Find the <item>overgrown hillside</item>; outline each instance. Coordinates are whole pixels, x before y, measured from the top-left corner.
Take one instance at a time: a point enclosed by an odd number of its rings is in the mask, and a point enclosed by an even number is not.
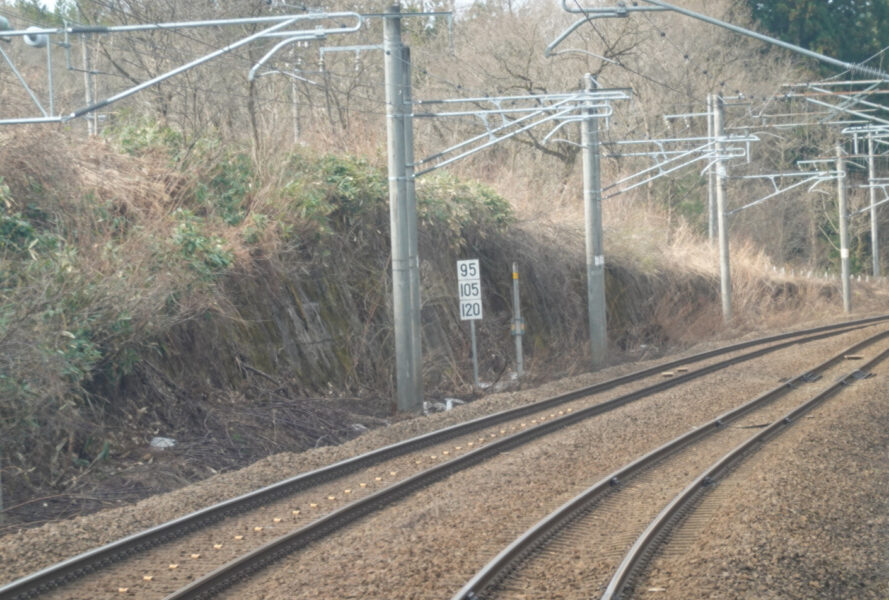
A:
[[[271,47],[270,40],[248,46],[102,110],[97,135],[88,135],[85,122],[0,128],[0,477],[4,518],[13,523],[39,520],[167,489],[274,452],[334,444],[406,415],[395,415],[384,80],[379,52],[382,21],[373,16],[346,42],[369,50],[321,53],[319,44],[297,45],[275,56],[255,80],[246,75]],[[482,379],[488,383],[522,385],[587,369],[586,300],[578,128],[570,124],[546,141],[547,130],[532,130],[417,181],[421,269],[423,372],[427,401],[472,397],[469,328],[457,318],[455,259],[477,257],[482,261],[485,315],[479,331]],[[596,21],[576,30],[558,52],[545,57],[545,47],[577,20],[554,1],[487,0],[461,12],[450,28],[445,19],[407,18],[404,37],[412,49],[414,99],[480,98],[530,94],[576,90],[588,72],[604,87],[632,89],[633,100],[620,105],[602,129],[602,141],[705,135],[702,120],[664,119],[664,114],[700,112],[707,93],[745,94],[757,108],[790,109],[775,98],[783,83],[812,76],[811,64],[672,14]],[[603,202],[610,355],[614,361],[650,356],[712,338],[840,314],[836,280],[778,275],[771,264],[821,274],[839,264],[833,196],[794,194],[731,218],[734,321],[722,325],[715,249],[706,242],[706,180],[698,164]],[[212,27],[194,31],[162,30],[136,35],[75,37],[71,48],[49,46],[57,62],[90,56],[97,93],[104,98],[249,34],[250,27]],[[138,0],[61,2],[51,15],[30,0],[0,0],[0,14],[16,27],[52,24],[116,25],[280,14],[293,8],[258,0],[207,3]],[[832,146],[834,132],[792,129],[759,145],[734,174],[783,170]],[[428,156],[460,141],[489,133],[482,117],[416,120],[416,157]],[[515,261],[521,272],[527,379],[512,382],[511,266]],[[3,47],[37,96],[49,95],[38,76],[47,56],[16,40]],[[0,68],[0,104],[6,117],[31,114],[34,102],[13,74]],[[754,26],[748,2],[688,0],[685,5],[742,25]],[[84,74],[73,64],[54,73],[58,104],[82,102]],[[651,165],[650,157],[626,156],[602,159],[605,186]],[[772,183],[729,180],[731,207],[768,192]],[[325,4],[327,10],[385,10],[392,2],[337,0]],[[853,267],[860,272],[868,246],[866,227],[853,224]],[[174,450],[156,453],[149,444],[156,436],[176,439]],[[728,125],[741,127],[748,115],[745,100],[729,116]],[[406,8],[454,8],[449,0],[404,3]],[[863,282],[855,293],[875,296],[883,291]],[[861,205],[865,193],[854,187],[850,204]]]
[[[107,140],[82,142],[65,135],[36,129],[2,137],[2,207],[0,211],[0,450],[5,498],[12,519],[79,506],[70,499],[108,465],[140,462],[154,436],[177,438],[185,455],[203,463],[178,472],[177,478],[191,479],[283,449],[293,450],[342,441],[393,416],[393,352],[386,171],[366,159],[295,152],[260,170],[248,155],[211,139],[186,147],[172,130],[140,124],[120,130]],[[423,181],[418,190],[422,266],[424,378],[428,400],[471,395],[468,330],[457,316],[455,259],[479,256],[483,267],[486,317],[480,328],[483,380],[504,382],[512,365],[510,264],[517,261],[521,268],[527,366],[531,380],[585,370],[585,289],[581,232],[576,226],[517,220],[508,202],[481,184],[441,176]],[[678,232],[660,240],[623,229],[640,225],[613,218],[608,276],[610,338],[614,349],[635,357],[712,334],[719,323],[717,282],[705,253]],[[805,283],[778,287],[742,272],[738,280],[743,313],[756,318],[760,309],[797,309],[808,302]],[[123,479],[104,483],[140,493],[171,484]],[[45,509],[28,499],[54,497]],[[828,284],[819,293],[835,293]]]

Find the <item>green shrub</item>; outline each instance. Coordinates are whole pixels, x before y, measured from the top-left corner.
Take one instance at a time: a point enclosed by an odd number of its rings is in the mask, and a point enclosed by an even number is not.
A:
[[[502,231],[515,221],[509,203],[487,187],[477,182],[463,182],[448,174],[442,174],[419,181],[417,187],[417,210],[419,223],[455,250],[464,247],[472,237],[484,238],[488,234]]]
[[[236,225],[244,221],[253,178],[252,162],[246,154],[235,154],[217,161],[196,185],[194,193],[198,204],[208,209],[209,213],[216,213],[227,225]]]
[[[220,274],[232,264],[234,257],[232,251],[227,248],[222,238],[206,233],[199,219],[191,212],[183,209],[178,209],[175,214],[179,222],[174,229],[172,236],[172,240],[193,270],[205,277],[211,278]]]
[[[154,150],[162,150],[172,158],[176,158],[182,150],[183,140],[182,135],[170,127],[153,120],[143,118],[131,120],[124,115],[117,125],[107,128],[105,132],[106,136],[115,141],[124,152],[131,155],[139,155]]]
[[[290,169],[295,175],[281,188],[280,193],[292,209],[290,213],[313,228],[322,239],[329,234],[347,231],[358,237],[371,226],[378,229],[388,223],[388,178],[385,170],[373,166],[364,160],[351,157],[331,156],[311,159],[297,154],[290,160]],[[501,230],[514,222],[514,217],[507,201],[482,184],[461,182],[446,173],[418,180],[416,185],[418,224],[428,229],[442,230],[458,245],[466,235],[484,235],[486,231]]]

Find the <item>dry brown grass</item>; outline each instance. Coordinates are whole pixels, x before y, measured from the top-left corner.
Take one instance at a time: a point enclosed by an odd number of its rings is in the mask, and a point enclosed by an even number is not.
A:
[[[632,273],[632,278],[647,278],[649,287],[654,284],[662,298],[647,311],[649,322],[636,324],[635,329],[642,330],[655,324],[675,343],[693,343],[710,338],[724,338],[750,331],[792,327],[816,321],[843,318],[840,281],[802,272],[792,276],[790,266],[778,270],[763,249],[736,232],[730,242],[733,320],[728,325],[722,321],[719,294],[719,249],[686,224],[643,200],[643,194],[628,194],[603,201],[604,242],[607,262]],[[577,173],[545,192],[540,180],[530,182],[526,171],[511,171],[504,165],[488,165],[487,174],[516,195],[507,194],[521,219],[529,226],[558,233],[548,236],[554,243],[576,245],[582,252],[583,238],[583,211],[581,182]],[[853,309],[858,313],[880,312],[888,291],[880,283],[855,280]],[[688,284],[701,293],[696,297],[684,297]],[[623,334],[615,330],[613,338]]]
[[[246,214],[240,223],[226,224],[218,207],[200,202],[195,188],[214,175],[231,150],[214,145],[188,155],[187,169],[177,168],[161,148],[126,156],[112,142],[82,140],[46,128],[5,134],[0,149],[0,173],[12,194],[7,213],[32,214],[39,231],[60,241],[57,249],[33,256],[21,253],[0,255],[0,270],[20,272],[17,285],[6,279],[0,300],[5,320],[0,335],[0,374],[5,375],[4,427],[0,436],[23,488],[61,484],[77,461],[94,460],[97,449],[86,442],[114,412],[137,412],[136,399],[168,404],[157,412],[159,421],[189,423],[200,413],[187,399],[210,388],[228,395],[249,368],[257,368],[303,394],[321,387],[391,393],[391,317],[385,300],[389,292],[385,199],[374,205],[373,215],[328,238],[323,252],[312,246],[314,229],[292,214],[297,205],[281,191],[293,178],[292,166],[276,151],[266,151],[251,179]],[[512,203],[518,223],[496,234],[469,220],[458,227],[427,228],[422,231],[426,380],[434,394],[468,389],[468,351],[465,327],[456,317],[452,277],[454,254],[480,256],[489,272],[489,303],[480,333],[486,344],[482,373],[493,378],[510,355],[508,271],[512,260],[520,263],[528,331],[526,368],[533,377],[584,371],[585,307],[581,183],[578,169],[558,171],[553,164],[510,153],[468,163],[462,170],[490,182]],[[652,207],[641,193],[609,199],[604,202],[604,230],[609,279],[609,320],[612,345],[634,357],[643,346],[664,348],[842,315],[837,282],[776,275],[767,256],[750,242],[732,240],[734,320],[726,327],[720,315],[717,253],[714,247],[674,216]],[[302,371],[293,380],[273,369],[289,369],[287,359],[262,336],[281,326],[277,315],[298,314],[311,304],[334,321],[300,337],[293,352],[303,357],[321,356],[325,366],[316,372]],[[205,248],[218,243],[231,257],[228,286],[195,266],[201,255],[188,256],[174,241],[177,229],[190,222]],[[884,287],[856,284],[856,310],[869,310],[887,297]],[[154,387],[154,394],[120,394],[115,385],[136,360],[140,387]],[[22,484],[33,458],[43,467]],[[214,348],[219,365],[208,366],[206,348]],[[37,447],[32,457],[9,449]],[[370,136],[358,144],[379,152]],[[34,428],[16,427],[29,419]]]
[[[4,136],[0,149],[0,175],[10,192],[0,213],[6,226],[16,221],[29,228],[21,246],[5,229],[0,260],[0,411],[0,452],[11,457],[6,468],[34,486],[57,483],[70,471],[71,463],[95,458],[89,441],[108,411],[127,411],[126,403],[102,390],[113,390],[140,355],[158,351],[157,340],[167,330],[219,305],[213,290],[170,240],[177,222],[172,213],[177,200],[169,191],[172,171],[155,160],[126,157],[102,142],[78,140],[45,128],[17,130]]]

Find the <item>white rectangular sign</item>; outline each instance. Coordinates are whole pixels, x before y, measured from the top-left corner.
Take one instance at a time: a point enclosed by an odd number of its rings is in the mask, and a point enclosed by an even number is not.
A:
[[[457,260],[457,273],[458,281],[476,281],[480,280],[480,276],[479,259],[471,259],[467,260]]]
[[[464,281],[458,282],[459,294],[460,300],[473,300],[481,298],[481,292],[480,281]]]
[[[479,259],[457,261],[458,292],[460,303],[460,320],[477,320],[482,319],[481,281]]]

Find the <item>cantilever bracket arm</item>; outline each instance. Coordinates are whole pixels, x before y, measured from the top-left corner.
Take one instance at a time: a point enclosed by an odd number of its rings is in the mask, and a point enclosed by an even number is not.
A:
[[[259,69],[279,51],[284,47],[293,43],[304,41],[322,39],[326,38],[324,34],[301,34],[282,40],[264,55],[258,62],[253,65],[248,74],[248,81],[252,82],[256,78],[256,74]]]
[[[61,118],[62,123],[100,109],[113,103],[126,98],[158,83],[234,50],[255,40],[280,30],[296,22],[299,18],[291,18],[272,26],[192,61],[168,72],[160,75],[92,105],[81,108]]]
[[[589,7],[585,8],[580,6],[576,7],[568,6],[569,0],[561,0],[561,5],[564,11],[575,14],[594,15],[606,14],[609,15],[614,14],[615,16],[624,17],[633,12],[648,12],[669,10],[670,9],[641,6],[626,6],[623,1],[618,2],[618,6],[612,7]]]
[[[873,208],[889,203],[889,192],[887,192],[885,185],[880,187],[880,188],[884,195],[884,199],[871,205],[868,205],[858,210],[851,212],[849,216],[851,217],[859,215],[869,211]]]
[[[579,20],[568,28],[544,49],[544,57],[549,58],[557,53],[553,52],[556,47],[578,28],[593,18],[626,17],[626,14],[620,14],[616,12],[612,12],[608,13],[591,15]]]
[[[816,186],[825,181],[842,178],[842,175],[834,172],[812,172],[814,173],[786,174],[775,174],[759,176],[744,177],[749,179],[758,178],[765,178],[770,180],[775,188],[774,192],[770,193],[763,197],[742,206],[726,212],[726,216],[730,216],[749,208],[762,204],[768,200],[812,182],[808,192],[813,191]],[[791,184],[784,188],[778,188],[774,178],[786,176],[801,176],[804,178]]]
[[[158,76],[90,105],[55,116],[51,102],[49,113],[43,109],[36,97],[18,73],[20,82],[42,113],[42,117],[0,118],[0,125],[59,122],[63,123],[101,109],[135,94],[147,88],[262,38],[286,38],[284,42],[277,45],[275,51],[287,44],[302,39],[319,39],[326,35],[352,33],[359,31],[363,23],[363,16],[352,11],[333,13],[311,13],[307,15],[290,15],[197,21],[140,24],[116,26],[67,26],[60,28],[31,28],[24,30],[4,30],[3,37],[10,38],[39,35],[78,35],[124,33],[139,31],[166,31],[183,28],[254,24],[265,28]],[[324,27],[319,25],[311,29],[294,30],[288,28],[304,21],[315,21],[342,18],[355,19],[355,24]],[[51,62],[49,59],[49,87],[52,88]],[[15,68],[4,52],[3,57],[16,74]],[[272,56],[273,52],[262,59],[261,63],[266,61]]]
[[[647,12],[664,11],[668,9],[653,7],[644,7],[634,6],[628,7],[621,3],[615,7],[582,8],[575,8],[569,7],[566,0],[562,0],[561,4],[563,10],[569,13],[582,14],[585,16],[573,24],[548,45],[544,52],[544,56],[548,58],[557,54],[552,51],[572,33],[581,26],[593,19],[604,18],[626,18],[633,12]],[[602,57],[598,57],[610,62],[614,62],[609,59]]]

